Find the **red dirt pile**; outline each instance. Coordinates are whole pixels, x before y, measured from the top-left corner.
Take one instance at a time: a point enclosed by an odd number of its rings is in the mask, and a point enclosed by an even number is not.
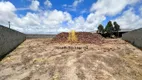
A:
[[[95,44],[99,44],[103,43],[103,37],[99,34],[87,32],[76,32],[76,35],[78,39],[78,43],[88,43]],[[69,33],[68,33],[65,32],[61,33],[57,35],[56,36],[56,37],[52,39],[52,42],[55,43],[67,43],[68,41],[68,39]]]

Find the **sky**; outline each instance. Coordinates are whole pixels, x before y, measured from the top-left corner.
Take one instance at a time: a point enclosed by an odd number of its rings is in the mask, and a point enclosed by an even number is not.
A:
[[[135,29],[142,28],[142,0],[0,0],[0,25],[3,25],[8,27],[8,22],[9,20],[11,24],[11,28],[24,33],[29,34],[47,34],[52,33],[67,32],[71,30],[80,31],[88,31],[92,32],[96,31],[99,24],[101,24],[105,27],[108,21],[112,21],[112,23],[115,21],[120,25],[121,29]]]

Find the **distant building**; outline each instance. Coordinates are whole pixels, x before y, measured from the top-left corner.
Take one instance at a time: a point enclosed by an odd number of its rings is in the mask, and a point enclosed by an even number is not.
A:
[[[122,35],[131,31],[133,30],[130,29],[121,29],[121,30],[117,32],[118,31],[114,31],[111,33],[117,37],[122,37]],[[113,36],[107,33],[103,33],[105,34],[98,33],[100,34],[104,37],[110,37]],[[97,33],[97,32],[96,31],[96,33]]]
[[[116,35],[119,33],[119,37],[123,37],[121,36],[125,33],[129,33],[128,32],[132,31],[132,29],[120,29],[122,30],[118,31],[118,33],[115,31],[114,30],[113,34]]]

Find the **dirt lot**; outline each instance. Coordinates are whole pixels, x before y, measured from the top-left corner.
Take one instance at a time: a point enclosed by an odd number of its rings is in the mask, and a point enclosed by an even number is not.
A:
[[[128,43],[120,39],[106,39],[104,44],[100,45],[88,44],[58,44],[52,43],[51,45],[50,40],[52,39],[27,39],[27,40],[0,62],[0,80],[142,80],[142,51],[134,47]]]

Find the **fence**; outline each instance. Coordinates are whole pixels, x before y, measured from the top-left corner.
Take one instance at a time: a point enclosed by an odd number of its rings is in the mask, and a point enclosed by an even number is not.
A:
[[[11,51],[24,41],[26,38],[25,34],[19,32],[8,28],[1,25],[0,26],[0,60],[2,58]]]
[[[142,28],[140,29],[139,29],[126,33],[122,35],[122,39],[128,42],[129,42],[135,46],[141,49],[142,49]]]

